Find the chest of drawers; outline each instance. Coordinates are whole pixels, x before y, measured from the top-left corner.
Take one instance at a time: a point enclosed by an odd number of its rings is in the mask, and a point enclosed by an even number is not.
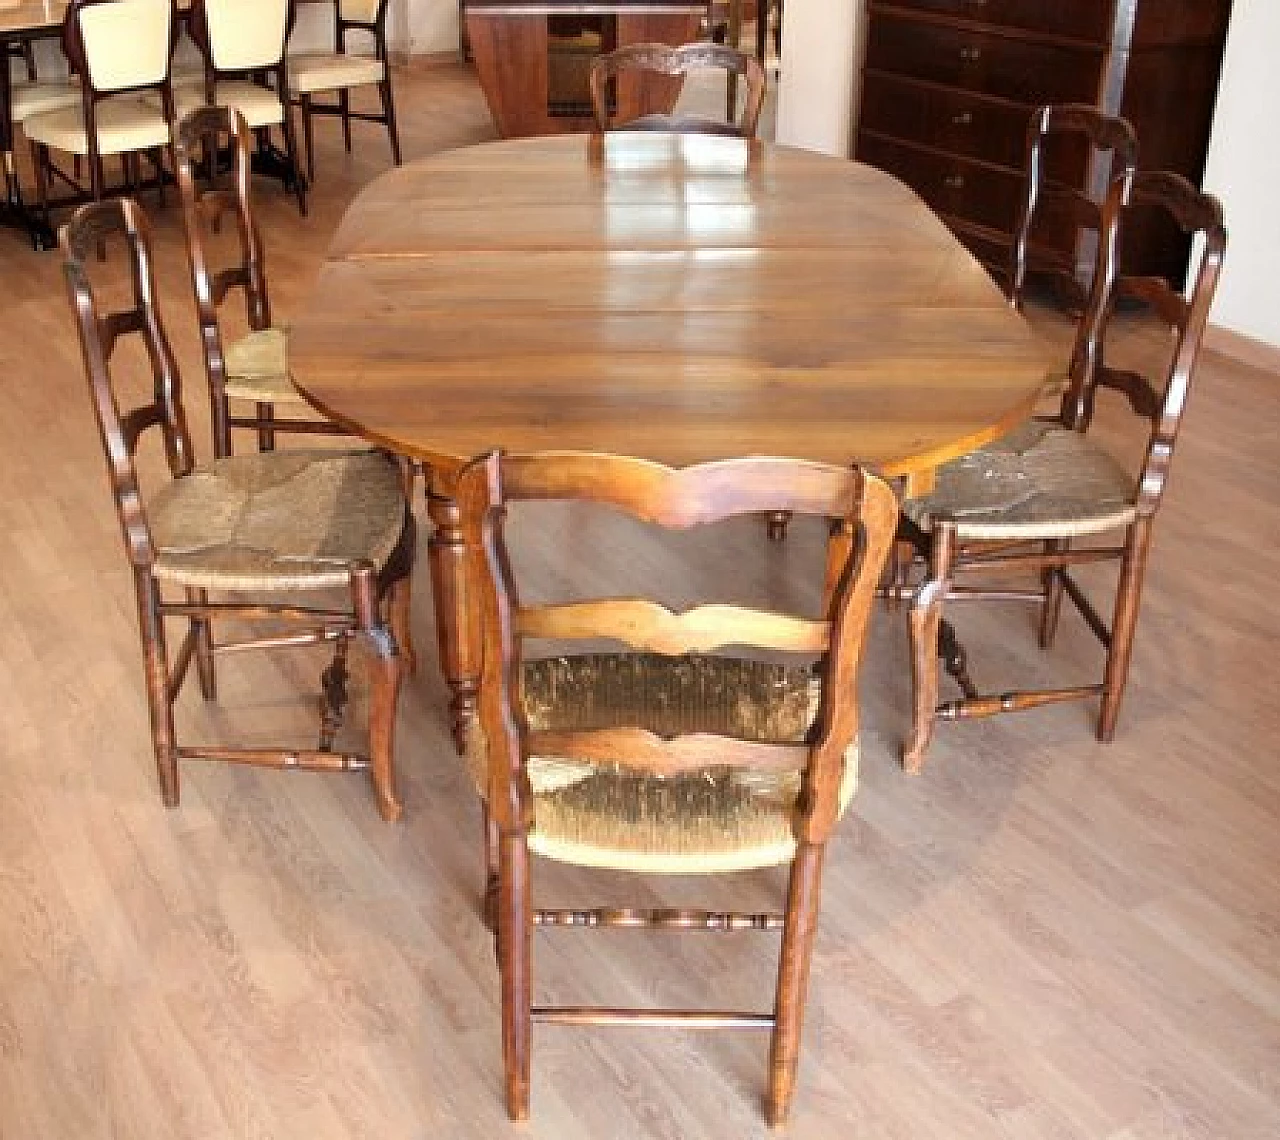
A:
[[[1139,137],[1141,167],[1177,170],[1198,184],[1202,175],[1231,0],[870,0],[861,100],[854,149],[857,158],[893,173],[917,191],[994,274],[1003,275],[1021,190],[1025,129],[1032,108],[1046,102],[1084,102],[1130,119]],[[1127,228],[1122,256],[1124,270],[1181,278],[1188,250],[1176,231],[1136,217]],[[1106,174],[1091,168],[1083,151],[1053,154],[1052,175],[1087,186]],[[1077,234],[1057,231],[1042,238],[1065,252],[1076,247]]]

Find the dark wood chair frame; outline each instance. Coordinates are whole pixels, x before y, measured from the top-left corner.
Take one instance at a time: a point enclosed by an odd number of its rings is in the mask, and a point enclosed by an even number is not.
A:
[[[156,83],[104,91],[95,87],[92,81],[79,18],[85,9],[114,0],[71,0],[65,15],[61,32],[61,45],[71,73],[81,80],[82,106],[88,153],[86,157],[90,181],[87,198],[100,202],[106,190],[106,176],[96,128],[96,106],[105,99],[134,92],[159,92],[163,113],[172,130],[175,112],[171,81],[172,51],[178,40],[180,29],[176,8],[172,3],[170,61],[162,80]],[[75,175],[71,177],[51,162],[47,145],[32,141],[31,150],[39,207],[46,226],[50,218],[50,176],[70,186],[75,193],[74,201],[82,201],[87,195],[79,182],[79,156],[75,161]],[[135,192],[142,184],[136,152],[120,155],[126,188]],[[159,147],[149,155],[156,169],[156,185],[163,201],[165,170]],[[172,164],[172,147],[170,143],[170,160]]]
[[[501,980],[506,1100],[513,1120],[529,1114],[531,1022],[770,1028],[772,1032],[766,1113],[774,1124],[786,1118],[792,1097],[825,846],[839,813],[839,788],[845,750],[858,732],[856,684],[875,585],[893,536],[898,503],[885,482],[857,471],[785,459],[741,459],[676,470],[639,460],[586,454],[492,455],[473,461],[460,476],[458,498],[484,627],[480,717],[489,749],[486,807],[486,919],[495,933]],[[794,816],[795,850],[784,914],[624,909],[542,910],[531,905],[528,836],[533,805],[524,761],[530,754],[575,757],[617,763],[640,772],[674,774],[720,765],[801,771],[803,781]],[[612,599],[521,607],[502,533],[508,504],[528,500],[570,500],[603,504],[667,528],[685,528],[747,513],[781,509],[830,519],[823,614],[818,620],[729,606],[698,606],[680,613],[643,599]],[[818,658],[824,689],[809,743],[774,746],[697,733],[665,739],[639,728],[565,732],[530,731],[520,699],[524,639],[606,638],[642,650],[672,655],[745,644]],[[775,1007],[767,1013],[531,1005],[531,930],[536,926],[603,926],[703,930],[782,930]]]
[[[296,0],[288,0],[284,31],[278,60],[264,68],[244,70],[218,70],[214,63],[206,10],[206,0],[192,0],[187,21],[188,33],[201,52],[204,62],[206,103],[214,104],[217,82],[223,79],[251,81],[275,92],[281,103],[283,116],[281,127],[286,149],[283,156],[270,145],[268,127],[255,128],[259,166],[281,176],[286,187],[294,189],[301,215],[307,214],[306,193],[307,185],[298,156],[297,140],[288,92],[287,59],[287,43],[296,21]]]
[[[415,526],[407,504],[400,542],[380,573],[370,562],[351,566],[351,609],[309,607],[253,601],[212,601],[205,589],[184,589],[182,600],[166,600],[153,571],[157,553],[146,516],[134,458],[142,436],[158,427],[172,477],[182,479],[194,470],[193,451],[182,402],[179,371],[156,304],[149,226],[139,205],[125,197],[82,207],[60,232],[64,266],[113,495],[133,575],[144,656],[152,735],[163,802],[170,808],[179,804],[178,760],[225,761],[278,768],[334,771],[371,770],[381,814],[391,821],[402,811],[394,784],[393,753],[396,704],[402,674],[414,668],[408,621],[410,575],[415,547]],[[186,746],[178,742],[173,707],[194,659],[203,698],[216,700],[215,656],[220,653],[310,645],[334,643],[335,657],[322,676],[321,727],[317,749]],[[333,750],[347,697],[347,647],[358,636],[371,650],[372,689],[370,698],[368,755]],[[121,237],[128,250],[132,281],[132,306],[103,314],[99,310],[89,268],[89,253]],[[152,402],[121,411],[109,364],[120,338],[139,335],[152,365],[154,389]],[[273,632],[260,636],[215,643],[214,624],[225,619],[268,625]],[[188,626],[175,655],[168,653],[165,619],[184,620]]]
[[[253,415],[233,414],[226,391],[226,363],[218,310],[233,289],[243,290],[249,327],[257,332],[271,327],[272,321],[264,247],[251,209],[251,131],[241,114],[233,108],[206,106],[195,109],[178,124],[175,143],[176,167],[182,201],[189,259],[211,402],[211,418],[215,456],[232,454],[232,430],[241,427],[255,430],[260,451],[274,450],[277,431],[317,434],[345,434],[342,428],[328,420],[278,416],[273,403],[257,403]],[[205,234],[218,231],[227,213],[233,215],[238,240],[239,260],[215,271],[210,265]],[[217,182],[217,169],[223,154],[229,154],[230,164],[224,185]],[[207,169],[211,183],[202,189],[199,176]]]
[[[336,104],[317,101],[309,94],[300,94],[297,99],[301,112],[308,167],[308,177],[314,182],[313,114],[341,117],[345,151],[352,152],[351,120],[383,124],[388,132],[394,165],[401,165],[402,157],[391,82],[390,63],[386,45],[386,20],[389,0],[380,0],[372,22],[345,19],[342,15],[342,4],[335,0],[335,50],[338,55],[347,52],[346,35],[352,31],[363,31],[372,37],[376,58],[384,64],[384,78],[378,85],[382,109],[382,114],[351,111],[348,88],[338,88]]]
[[[590,86],[595,124],[598,130],[664,130],[678,132],[716,134],[747,138],[755,137],[765,92],[765,73],[760,63],[754,57],[735,48],[715,43],[700,42],[674,47],[657,43],[628,45],[595,58],[590,73]],[[626,123],[615,123],[610,113],[610,92],[619,72],[631,70],[649,71],[669,76],[683,76],[696,67],[720,67],[731,77],[745,78],[747,88],[740,122],[721,123],[700,117],[672,115],[651,115]]]
[[[934,519],[930,533],[913,535],[927,559],[927,579],[914,594],[909,614],[913,664],[914,728],[903,757],[907,770],[919,770],[937,719],[970,719],[1070,700],[1101,698],[1096,737],[1105,743],[1113,737],[1129,669],[1144,576],[1155,517],[1161,503],[1225,250],[1226,232],[1220,203],[1175,173],[1142,171],[1133,176],[1130,206],[1128,181],[1114,180],[1104,207],[1105,218],[1090,302],[1079,327],[1057,423],[1066,428],[1086,433],[1092,421],[1098,387],[1121,391],[1134,413],[1150,421],[1151,433],[1136,486],[1136,515],[1119,545],[1074,547],[1070,538],[1054,538],[1030,544],[983,542],[959,544],[955,519]],[[981,694],[970,679],[965,652],[953,643],[947,670],[959,684],[965,696],[939,704],[936,656],[943,603],[962,600],[1023,600],[1040,605],[1039,644],[1049,649],[1056,633],[1064,593],[1107,651],[1102,683],[1040,690],[1013,690],[994,695]],[[1125,210],[1163,210],[1187,236],[1198,235],[1203,240],[1185,295],[1160,277],[1127,277],[1118,273],[1119,218]],[[1171,329],[1173,346],[1168,370],[1160,384],[1137,372],[1109,367],[1105,358],[1106,331],[1116,304],[1139,302]],[[1072,566],[1118,560],[1119,575],[1110,627],[1105,623],[1069,570]],[[982,582],[1019,570],[1041,576],[1039,590],[1020,590]],[[958,578],[978,575],[978,584],[957,585]]]
[[[1077,136],[1089,146],[1087,167],[1101,175],[1105,186],[1118,179],[1127,184],[1137,168],[1138,141],[1131,125],[1125,119],[1104,114],[1086,104],[1055,104],[1038,107],[1032,114],[1027,126],[1024,189],[1010,247],[1007,283],[1009,301],[1021,310],[1033,272],[1047,275],[1073,299],[1079,294],[1074,253],[1066,258],[1034,242],[1037,225],[1051,214],[1056,225],[1069,224],[1078,244],[1083,233],[1101,234],[1103,203],[1091,196],[1085,186],[1070,185],[1052,177],[1049,152],[1055,138]]]

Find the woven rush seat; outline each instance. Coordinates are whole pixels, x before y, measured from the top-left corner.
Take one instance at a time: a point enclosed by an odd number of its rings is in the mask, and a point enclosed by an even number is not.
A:
[[[317,588],[349,585],[351,564],[367,559],[380,568],[395,549],[404,527],[404,505],[399,472],[392,459],[376,451],[293,450],[227,457],[168,483],[147,506],[157,553],[153,576],[162,581],[185,586],[227,590]]]
[[[346,87],[377,84],[385,77],[385,64],[374,57],[351,54],[305,54],[288,57],[290,91],[296,94],[312,93]]]
[[[226,378],[225,389],[228,397],[258,402],[283,403],[307,406],[290,378],[287,357],[287,333],[283,329],[273,327],[253,331],[229,345],[225,355]]]
[[[1128,525],[1135,519],[1135,481],[1114,459],[1082,433],[1048,422],[1032,421],[994,443],[940,467],[932,494],[903,504],[904,513],[923,530],[930,530],[934,517],[954,518],[959,540],[1012,540],[1085,536]]]
[[[783,864],[793,858],[792,810],[800,787],[799,772],[772,772],[722,768],[665,777],[570,758],[530,757],[526,766],[533,794],[534,822],[528,838],[532,852],[580,865],[662,873],[708,873]],[[821,683],[812,670],[727,657],[692,655],[674,658],[636,653],[557,657],[526,662],[523,675],[523,706],[531,731],[564,731],[640,726],[662,736],[706,732],[766,743],[804,742],[816,715]],[[482,794],[486,792],[487,757],[478,728],[467,753],[468,767]],[[856,790],[859,754],[856,743],[847,751],[839,799],[842,813]]]

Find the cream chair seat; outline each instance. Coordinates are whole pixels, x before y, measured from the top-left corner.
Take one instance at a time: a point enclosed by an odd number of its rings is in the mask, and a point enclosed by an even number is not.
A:
[[[377,84],[383,81],[386,71],[384,61],[368,56],[310,53],[290,57],[288,63],[290,89],[293,94],[308,94],[340,88]]]
[[[72,79],[15,83],[11,91],[10,117],[13,123],[22,123],[29,117],[43,112],[79,105],[83,99],[80,84]]]
[[[292,382],[288,367],[286,330],[276,327],[252,331],[229,345],[225,351],[226,395],[232,399],[249,400],[259,403],[285,403],[303,407],[307,405]]]
[[[239,111],[251,129],[283,124],[285,118],[284,107],[278,95],[270,89],[242,80],[221,80],[215,86],[214,105],[233,108]],[[202,79],[200,83],[185,84],[175,89],[175,122],[180,121],[191,111],[207,104]]]
[[[95,118],[98,154],[115,155],[169,145],[171,131],[163,111],[146,99],[127,94],[105,98],[96,105]],[[33,114],[23,121],[24,132],[30,141],[77,155],[89,155],[90,147],[83,106],[74,105]]]

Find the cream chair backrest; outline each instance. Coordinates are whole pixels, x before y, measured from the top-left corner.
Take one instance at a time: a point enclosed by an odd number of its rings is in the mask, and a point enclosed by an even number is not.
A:
[[[289,0],[205,0],[204,6],[207,24],[210,54],[217,71],[235,71],[273,66],[279,63],[284,53]]]
[[[81,9],[78,17],[89,81],[97,91],[107,92],[161,83],[169,71],[172,44],[173,0],[116,0],[112,3],[96,4]]]
[[[382,0],[339,0],[338,8],[341,18],[348,21],[364,23],[374,23]]]

